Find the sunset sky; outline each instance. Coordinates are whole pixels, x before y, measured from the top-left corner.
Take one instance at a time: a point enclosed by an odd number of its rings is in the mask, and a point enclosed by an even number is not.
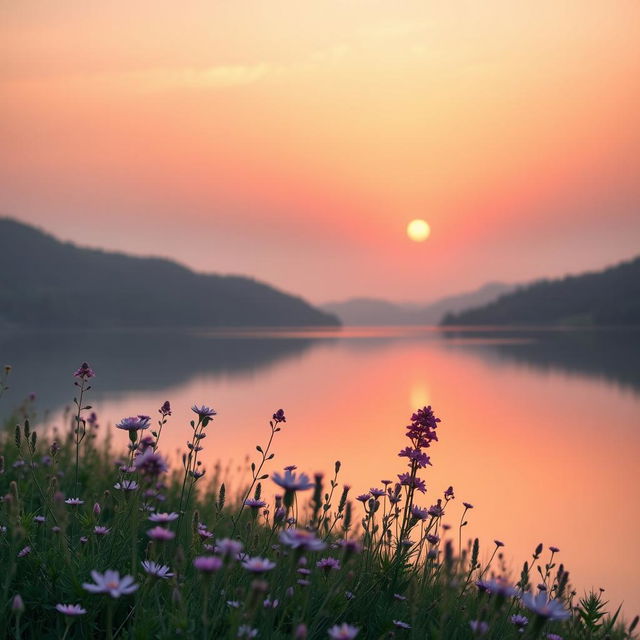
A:
[[[85,245],[172,257],[198,270],[252,275],[318,303],[359,295],[421,301],[474,288],[490,280],[517,282],[600,267],[640,254],[640,4],[637,0],[433,1],[324,0],[170,1],[22,0],[0,3],[0,213],[41,226],[61,238]],[[428,220],[432,234],[424,244],[409,241],[404,228],[414,217]]]

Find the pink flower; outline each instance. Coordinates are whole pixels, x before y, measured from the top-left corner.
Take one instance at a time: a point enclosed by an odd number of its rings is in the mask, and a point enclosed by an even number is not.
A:
[[[194,559],[193,564],[196,569],[204,573],[212,573],[221,569],[223,565],[223,561],[220,557],[214,556],[199,556]]]
[[[353,640],[358,635],[360,628],[345,623],[341,625],[335,625],[328,630],[328,634],[331,640]]]
[[[61,613],[67,616],[73,617],[82,615],[86,613],[86,609],[82,608],[82,606],[78,604],[57,604],[55,608]]]
[[[148,519],[153,522],[166,523],[177,520],[180,515],[174,512],[170,513],[155,513],[150,515]]]
[[[311,532],[304,529],[286,529],[280,532],[279,538],[282,543],[292,548],[310,551],[315,551],[322,550],[326,547],[325,543],[317,538],[314,532]]]
[[[111,529],[108,528],[103,526],[95,526],[94,529],[94,534],[99,536],[103,536],[109,534],[111,530]]]
[[[111,570],[107,570],[103,575],[94,570],[90,572],[95,584],[83,583],[83,588],[92,593],[108,593],[111,597],[116,598],[133,593],[138,589],[138,585],[134,583],[134,579],[131,575],[126,575],[121,578],[119,572]]]
[[[91,378],[95,376],[95,372],[89,367],[88,363],[83,362],[79,368],[74,372],[73,376],[83,379],[83,380]]]
[[[160,526],[157,526],[147,531],[147,535],[154,540],[161,541],[167,541],[171,540],[176,537],[174,532],[164,528]]]
[[[273,569],[276,567],[276,563],[264,558],[256,557],[245,559],[242,563],[243,568],[253,573],[264,573]]]

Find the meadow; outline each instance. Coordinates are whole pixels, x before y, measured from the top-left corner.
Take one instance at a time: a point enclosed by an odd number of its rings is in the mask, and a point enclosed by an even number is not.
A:
[[[125,416],[114,427],[128,433],[129,450],[115,452],[108,433],[103,435],[90,401],[95,373],[85,362],[69,378],[75,392],[73,413],[65,430],[43,429],[34,418],[28,397],[0,432],[0,623],[0,638],[271,638],[275,639],[424,638],[432,639],[511,638],[563,640],[636,638],[638,618],[626,623],[618,607],[607,604],[601,592],[575,593],[560,549],[539,544],[517,569],[506,565],[500,539],[484,543],[465,535],[475,507],[456,496],[454,487],[442,487],[438,496],[425,484],[432,456],[436,462],[438,437],[446,438],[446,419],[441,422],[431,407],[418,408],[401,429],[408,438],[405,449],[389,452],[389,474],[373,486],[356,489],[342,484],[338,460],[329,478],[292,467],[280,469],[276,462],[278,434],[290,426],[282,408],[265,418],[265,441],[257,445],[240,490],[229,491],[220,472],[205,472],[200,458],[209,432],[216,427],[216,410],[206,405],[193,405],[190,425],[174,424],[170,402],[163,403],[156,416]],[[171,465],[161,445],[165,430],[183,430],[185,446],[180,463]],[[6,366],[0,380],[0,397],[9,386],[12,369]]]

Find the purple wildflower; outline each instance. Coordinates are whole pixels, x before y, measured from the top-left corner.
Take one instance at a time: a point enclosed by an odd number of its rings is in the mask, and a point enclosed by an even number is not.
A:
[[[160,523],[166,523],[177,520],[180,515],[174,512],[170,513],[154,513],[149,516],[148,519],[153,522]]]
[[[316,563],[316,566],[321,569],[328,573],[332,570],[340,570],[341,566],[339,561],[335,558],[331,557],[326,557],[328,558],[323,558]]]
[[[392,623],[397,627],[403,629],[407,629],[405,630],[411,629],[411,625],[407,623],[400,620],[392,620]]]
[[[360,630],[358,627],[353,626],[346,623],[341,624],[343,625],[335,625],[328,630],[328,635],[331,640],[353,640],[358,634]]]
[[[86,362],[83,362],[79,368],[74,372],[73,376],[80,378],[84,380],[89,379],[95,376],[95,373]]]
[[[92,593],[108,593],[111,597],[116,598],[133,593],[138,589],[138,585],[134,583],[134,579],[131,575],[126,575],[121,578],[118,571],[108,570],[103,574],[98,573],[95,569],[90,573],[95,583],[83,583],[83,588]]]
[[[198,415],[201,420],[205,418],[210,419],[218,413],[214,409],[209,407],[205,405],[199,406],[195,404],[191,407],[192,411]]]
[[[221,558],[216,556],[199,556],[194,559],[193,564],[196,569],[204,573],[212,573],[217,571],[223,566],[223,562]]]
[[[489,630],[489,626],[487,622],[476,620],[472,620],[469,624],[473,632],[477,636],[481,636],[486,634]]]
[[[236,638],[256,638],[259,632],[258,629],[253,628],[245,624],[246,625],[241,625],[238,629]]]
[[[129,431],[140,431],[148,428],[150,423],[150,417],[145,415],[140,415],[136,416],[132,416],[124,418],[114,426],[122,430]]]
[[[540,591],[537,595],[527,592],[522,595],[522,602],[527,608],[541,617],[551,620],[563,620],[569,618],[571,614],[564,607],[560,601],[553,599],[548,599],[545,591]]]
[[[20,550],[17,555],[18,558],[22,558],[26,556],[31,553],[32,549],[31,546],[26,546]]]
[[[95,535],[102,536],[106,535],[110,533],[111,529],[108,528],[103,526],[95,526],[93,531]]]
[[[154,452],[152,448],[147,448],[144,452],[136,457],[134,461],[134,467],[139,471],[146,475],[153,477],[156,477],[168,470],[168,466],[166,462],[160,454]]]
[[[413,477],[408,473],[401,474],[397,474],[401,485],[416,489],[423,493],[426,493],[426,486],[425,482],[421,479],[417,477]]]
[[[33,521],[39,524],[41,523],[44,523],[46,519],[45,516],[39,515],[35,516],[34,515]]]
[[[167,541],[171,540],[176,537],[174,532],[159,526],[157,526],[147,531],[147,534],[151,539],[159,541]]]
[[[411,461],[415,461],[419,469],[431,464],[430,457],[419,449],[415,449],[410,447],[406,447],[406,448],[400,451],[398,455],[400,457],[407,457]]]
[[[288,491],[300,491],[309,489],[314,487],[314,483],[310,481],[308,476],[304,473],[300,473],[298,476],[289,469],[285,469],[283,476],[277,472],[273,474],[272,479],[276,484]]]
[[[248,571],[254,573],[264,573],[273,569],[276,567],[276,563],[264,558],[256,557],[248,558],[242,562],[242,567]]]
[[[286,422],[286,419],[285,414],[283,409],[279,409],[273,414],[272,418],[275,423],[279,423]]]
[[[164,404],[160,407],[159,412],[162,416],[162,417],[166,417],[171,415],[171,408],[170,403],[168,400],[163,403]]]
[[[242,552],[243,546],[242,542],[228,538],[224,538],[217,541],[215,545],[215,551],[223,556],[235,557]]]
[[[317,551],[322,550],[327,546],[324,542],[316,537],[315,533],[304,529],[286,529],[280,532],[279,538],[282,543],[294,549],[298,549],[308,551]]]
[[[262,500],[251,498],[249,498],[245,500],[244,504],[249,507],[253,509],[258,509],[266,506],[266,502]]]
[[[417,519],[423,521],[427,519],[429,515],[429,510],[421,508],[414,504],[411,509],[411,514]]]
[[[78,506],[84,504],[84,501],[79,498],[66,498],[64,502],[69,505],[76,506]]]
[[[504,546],[504,542],[501,541],[496,539],[494,542],[498,548]]]
[[[549,549],[554,554],[559,552],[560,550],[560,549],[554,546],[550,546]]]
[[[463,506],[465,507],[465,510],[473,509],[474,507],[473,505],[467,502],[463,502]]]
[[[563,640],[563,637],[559,635],[552,633],[547,633],[546,635],[546,639],[549,640]]]
[[[356,497],[356,500],[360,501],[364,504],[371,498],[371,494],[369,493],[365,493],[367,494],[362,494]]]
[[[529,621],[527,617],[519,614],[515,614],[510,617],[510,622],[517,628],[522,630],[527,625]]]
[[[55,606],[57,611],[67,616],[72,617],[83,615],[87,612],[80,604],[64,604],[60,603]]]
[[[137,482],[132,480],[123,480],[122,482],[118,482],[114,484],[114,488],[118,490],[129,491],[133,491],[138,490],[139,486]]]
[[[377,488],[370,488],[370,491],[369,491],[372,496],[377,498],[386,495],[386,490]]]

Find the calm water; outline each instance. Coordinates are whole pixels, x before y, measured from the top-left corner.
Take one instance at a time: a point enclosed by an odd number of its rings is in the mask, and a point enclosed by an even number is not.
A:
[[[623,601],[628,618],[640,610],[640,548],[637,537],[640,518],[640,332],[472,331],[443,333],[427,328],[341,330],[337,332],[188,333],[128,332],[69,334],[16,334],[0,337],[0,360],[14,365],[11,389],[0,405],[2,416],[26,394],[35,390],[39,415],[51,425],[58,423],[74,392],[70,374],[84,358],[97,370],[91,401],[105,426],[129,414],[154,414],[164,400],[170,399],[175,412],[163,435],[165,451],[183,447],[188,436],[189,407],[195,402],[212,405],[220,412],[205,441],[204,459],[210,469],[217,460],[230,461],[231,474],[267,433],[266,422],[275,409],[283,407],[289,419],[276,444],[274,468],[293,463],[310,472],[331,469],[336,458],[343,462],[343,478],[358,494],[403,470],[403,461],[397,457],[409,415],[416,407],[431,403],[442,420],[427,479],[431,494],[424,500],[427,506],[451,483],[457,496],[449,515],[452,525],[458,521],[462,499],[475,505],[467,532],[488,544],[495,538],[503,540],[516,569],[539,541],[558,546],[578,589],[603,586],[613,604]]]

